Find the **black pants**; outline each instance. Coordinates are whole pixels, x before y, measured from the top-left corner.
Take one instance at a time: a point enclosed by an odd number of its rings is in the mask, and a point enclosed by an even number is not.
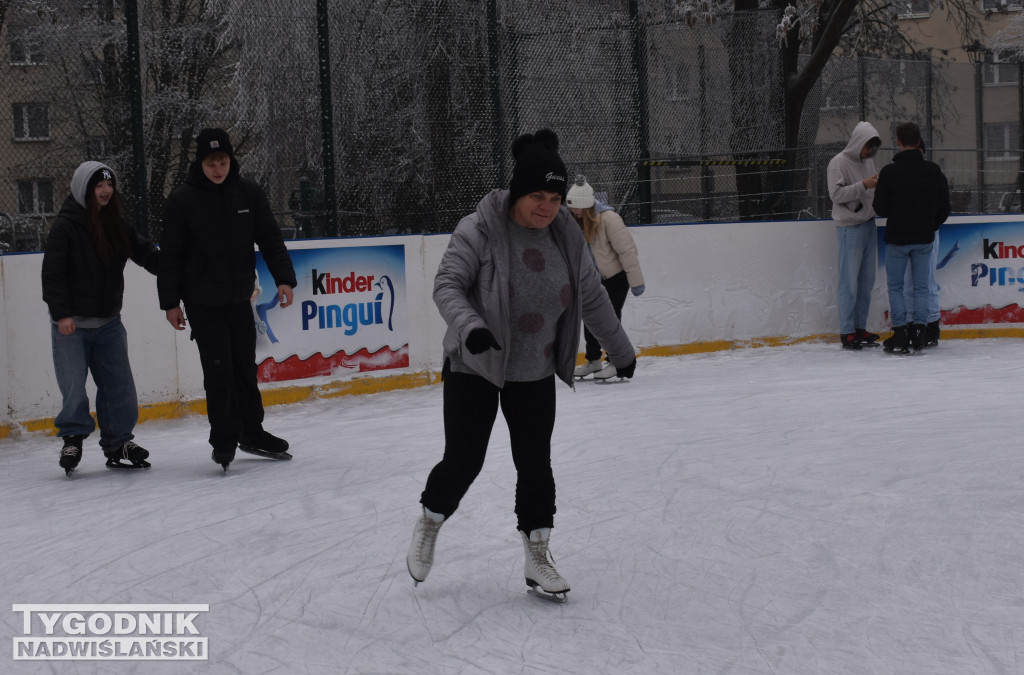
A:
[[[445,376],[443,395],[445,446],[443,459],[431,470],[420,502],[428,509],[448,517],[456,511],[462,499],[482,468],[492,428],[500,405],[510,431],[511,451],[517,474],[515,506],[519,529],[525,532],[544,527],[552,527],[555,511],[555,485],[550,461],[551,439],[555,417],[555,393],[554,376],[532,382],[507,382],[501,390],[478,375],[448,372]]]
[[[186,314],[192,328],[192,337],[198,345],[203,372],[207,403],[207,413],[211,428],[209,440],[213,447],[234,447],[242,436],[253,433],[262,428],[264,409],[258,385],[255,358],[255,325],[250,302],[244,302],[221,306],[212,306],[187,303]]]
[[[617,317],[621,320],[621,311],[630,288],[625,270],[601,281],[607,292]],[[596,338],[584,324],[584,335],[586,348],[585,355],[588,361],[600,360],[602,356],[602,347]]]

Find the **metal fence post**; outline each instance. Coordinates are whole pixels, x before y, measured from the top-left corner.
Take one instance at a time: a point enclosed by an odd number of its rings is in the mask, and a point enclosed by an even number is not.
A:
[[[975,108],[976,124],[975,128],[977,153],[977,184],[978,202],[976,206],[976,212],[983,213],[985,209],[984,178],[984,131],[983,80],[983,65],[980,61],[974,64],[975,70]]]
[[[1024,144],[1024,61],[1018,61],[1018,113],[1019,117],[1018,122],[1018,142]],[[1018,149],[1019,155],[1017,189],[1019,194],[1018,205],[1018,210],[1024,213],[1024,151]]]
[[[488,67],[488,84],[490,89],[492,128],[492,159],[494,166],[495,186],[502,186],[506,185],[504,166],[502,159],[504,146],[503,141],[504,112],[502,106],[500,74],[498,17],[496,0],[488,0],[486,9],[487,15]]]
[[[340,236],[336,198],[333,132],[333,112],[330,67],[330,55],[328,8],[328,0],[317,0],[318,40],[319,73],[321,120],[324,207],[326,212],[326,228],[336,236]]]
[[[638,173],[640,212],[641,221],[648,223],[652,221],[652,198],[650,166],[646,160],[650,160],[649,143],[649,113],[646,47],[646,32],[639,15],[638,0],[629,0],[628,7],[632,37],[633,62],[637,83],[637,119],[639,143],[640,147]]]
[[[150,230],[149,224],[148,179],[144,134],[144,123],[142,99],[141,70],[137,0],[126,0],[125,7],[126,34],[128,58],[127,64],[129,85],[131,123],[132,165],[132,189],[134,193],[134,216],[137,229],[142,236],[149,237]]]

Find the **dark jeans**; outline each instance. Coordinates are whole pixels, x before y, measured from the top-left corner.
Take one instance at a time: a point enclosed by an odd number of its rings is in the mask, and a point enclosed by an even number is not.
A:
[[[255,358],[255,325],[250,302],[243,302],[222,306],[212,306],[187,303],[185,310],[192,329],[192,337],[198,345],[203,372],[207,403],[207,413],[211,428],[208,442],[215,447],[233,447],[243,435],[252,434],[262,428],[264,413],[261,395],[258,386]]]
[[[621,320],[621,311],[630,288],[625,270],[601,281],[607,292],[617,317]],[[586,347],[585,355],[588,361],[596,361],[602,358],[602,347],[596,338],[584,324],[584,335]]]
[[[448,517],[456,511],[462,499],[482,468],[492,428],[500,405],[510,432],[512,457],[517,471],[515,506],[519,529],[525,532],[544,527],[552,527],[555,511],[555,486],[550,459],[550,442],[555,420],[555,393],[554,376],[531,382],[507,382],[501,390],[478,375],[448,372],[445,376],[443,395],[445,446],[443,459],[431,471],[420,501],[427,509]]]

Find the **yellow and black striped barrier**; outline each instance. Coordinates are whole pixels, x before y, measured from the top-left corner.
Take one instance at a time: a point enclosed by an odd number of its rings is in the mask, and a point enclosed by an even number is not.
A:
[[[755,160],[644,160],[637,162],[638,166],[647,167],[668,167],[691,166],[777,166],[786,164],[788,160],[782,159],[757,159]]]

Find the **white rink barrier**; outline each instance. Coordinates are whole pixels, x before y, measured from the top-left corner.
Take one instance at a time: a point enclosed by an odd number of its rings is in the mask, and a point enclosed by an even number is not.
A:
[[[628,296],[623,312],[623,322],[640,355],[662,355],[818,339],[833,339],[838,331],[836,303],[836,231],[831,220],[632,226],[647,286],[643,297]],[[401,366],[368,371],[341,367],[310,377],[263,384],[266,404],[296,401],[308,397],[368,392],[437,382],[442,363],[441,342],[445,327],[431,299],[434,274],[449,239],[448,235],[411,235],[360,239],[288,241],[291,250],[315,267],[319,248],[327,255],[340,249],[397,250],[404,255],[404,275],[390,296],[399,298],[394,329],[403,335],[392,347],[404,359]],[[950,250],[941,277],[944,336],[1023,335],[1024,317],[1012,311],[1024,302],[1024,260],[1011,259],[1024,256],[1024,218],[1017,216],[954,217],[943,227],[940,252]],[[0,255],[0,318],[4,339],[0,355],[0,393],[5,403],[0,421],[0,438],[23,431],[50,430],[61,401],[53,371],[49,319],[40,288],[41,253]],[[188,334],[171,329],[158,305],[155,278],[129,261],[122,318],[128,333],[130,357],[139,395],[141,420],[204,410],[202,375],[197,351]],[[330,298],[329,276],[299,272],[299,284],[307,299],[287,309],[273,308],[276,330],[286,332],[291,322],[303,321],[310,335],[320,321],[341,321],[319,307]],[[884,267],[876,280],[868,328],[879,333],[888,327]],[[374,306],[381,325],[381,291],[366,287],[363,321],[371,324]],[[323,345],[304,347],[302,333],[286,342],[293,361],[305,359]],[[358,278],[335,272],[337,282],[354,288]],[[354,321],[338,304],[335,316]],[[348,251],[347,258],[358,259],[362,251]],[[342,342],[345,326],[334,334]]]

